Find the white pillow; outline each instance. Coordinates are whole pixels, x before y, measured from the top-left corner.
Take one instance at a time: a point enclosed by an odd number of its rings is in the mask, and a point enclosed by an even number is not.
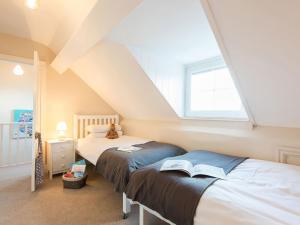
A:
[[[90,126],[86,126],[88,127],[86,128],[89,133],[107,133],[110,128],[110,125],[88,125]],[[117,124],[116,126],[115,124],[116,131],[121,131],[121,125]]]
[[[107,133],[101,132],[103,133],[98,133],[100,132],[96,133],[91,133],[87,136],[89,137],[94,138],[105,138]],[[117,131],[119,137],[123,135],[123,132],[121,131]]]
[[[86,128],[89,133],[105,133],[109,130],[110,126],[108,125],[88,125],[90,126],[86,126],[88,127]]]

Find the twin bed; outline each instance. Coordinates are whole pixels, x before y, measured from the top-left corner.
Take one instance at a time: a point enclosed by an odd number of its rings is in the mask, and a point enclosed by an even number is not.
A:
[[[191,178],[182,173],[170,171],[166,173],[157,170],[163,162],[159,162],[136,171],[132,174],[126,192],[128,197],[139,203],[140,211],[140,225],[143,225],[143,215],[145,210],[155,215],[169,224],[186,225],[256,225],[277,225],[281,224],[292,225],[296,225],[300,224],[300,167],[291,165],[260,160],[250,159],[245,159],[229,171],[225,180],[214,180],[210,183],[211,178],[203,177]],[[183,156],[191,155],[194,159],[201,155],[202,151],[191,151]],[[209,163],[215,165],[215,156],[209,160]],[[203,182],[208,184],[203,191]],[[202,161],[197,159],[194,163],[198,163]],[[154,177],[157,183],[153,181]],[[219,167],[223,167],[220,163]]]
[[[74,116],[74,135],[77,139],[76,152],[96,166],[96,170],[113,183],[115,190],[123,193],[123,211],[125,219],[130,210],[130,204],[139,204],[140,210],[140,225],[143,225],[144,209],[170,224],[184,225],[239,224],[257,225],[264,224],[300,224],[300,167],[272,162],[236,157],[205,151],[192,151],[187,153],[181,148],[174,145],[156,142],[146,139],[122,135],[117,139],[111,140],[104,138],[89,137],[85,127],[92,124],[101,124],[120,123],[117,115],[111,116]],[[191,178],[177,171],[160,172],[159,169],[165,159],[170,157],[178,159],[186,159],[195,164],[203,163],[222,167],[227,175],[226,180],[222,180],[206,177]],[[117,151],[117,147],[129,145],[139,146],[143,149],[132,153]]]
[[[118,115],[74,115],[74,135],[76,142],[76,151],[80,156],[84,158],[95,166],[97,172],[101,174],[105,178],[113,183],[114,189],[118,192],[123,193],[123,217],[126,218],[131,209],[132,202],[126,197],[125,190],[128,183],[131,173],[137,170],[166,158],[184,154],[186,151],[180,147],[170,144],[152,141],[148,139],[137,137],[121,135],[116,139],[110,139],[94,134],[90,134],[87,128],[93,126],[109,125],[113,123],[115,124],[119,124],[119,119]],[[116,150],[120,147],[127,147],[130,146],[135,146],[143,149],[130,153]]]

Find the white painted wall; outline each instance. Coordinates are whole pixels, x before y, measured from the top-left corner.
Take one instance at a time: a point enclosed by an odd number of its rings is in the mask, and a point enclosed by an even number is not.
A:
[[[216,0],[209,0],[209,12],[217,27],[217,31],[219,38],[224,44],[234,70],[239,81],[240,87],[257,124],[267,126],[290,127],[300,128],[300,101],[298,101],[300,94],[300,69],[299,65],[300,51],[300,16],[299,11],[300,5],[300,1],[294,0],[284,1],[262,0],[253,0],[249,1],[231,0],[222,1]]]
[[[7,124],[3,125],[3,123],[13,122],[12,111],[15,109],[33,109],[33,94],[34,80],[33,65],[18,63],[24,70],[24,76],[17,76],[13,74],[13,69],[17,64],[16,62],[0,60],[0,167],[3,166],[27,162],[31,162],[31,154],[32,138],[21,139],[19,140],[11,138],[13,137],[14,126]]]
[[[84,19],[94,5],[98,0],[63,0],[40,1],[39,7],[35,10],[31,10],[26,7],[24,0],[13,0],[11,1],[0,1],[0,32],[11,35],[29,39],[48,46],[55,52],[59,52],[67,41],[72,35],[74,31]]]
[[[236,122],[230,122],[183,120],[171,122],[159,121],[125,120],[122,121],[122,125],[126,134],[136,136],[151,138],[154,140],[172,143],[176,144],[189,150],[195,150],[197,149],[208,150],[235,155],[267,160],[277,161],[278,157],[278,147],[281,146],[296,148],[296,151],[300,153],[300,129],[288,128],[262,127],[257,127],[253,129],[246,123]]]
[[[170,106],[150,79],[136,61],[127,48],[119,44],[108,41],[104,41],[96,46],[87,54],[79,60],[72,66],[72,70],[79,76],[92,88],[101,96],[105,99],[107,103],[124,117],[128,118],[149,119],[173,120],[178,118],[175,112]]]
[[[184,66],[170,58],[166,58],[163,53],[162,55],[153,54],[137,47],[133,47],[129,46],[130,51],[137,61],[154,84],[179,116],[183,116],[184,108]]]
[[[72,64],[72,63],[85,54],[88,50],[94,46],[99,42],[119,23],[137,6],[143,1],[141,0],[102,0],[96,2],[96,3],[84,20],[76,30],[69,40],[67,42],[61,51],[60,51],[51,65],[60,73],[65,72]]]
[[[25,72],[23,76],[15,76],[13,73],[13,69],[17,63],[13,62],[0,60],[0,122],[12,122],[12,110],[17,109],[33,109],[33,89],[34,81],[33,66],[28,64],[20,64]]]
[[[185,64],[190,64],[208,58],[217,56],[221,54],[216,41],[207,21],[206,17],[199,0],[166,0],[162,1],[158,0],[144,0],[141,4],[134,9],[129,15],[108,34],[106,38],[114,42],[119,43],[127,47],[138,63],[174,110],[178,116],[183,116],[184,108],[184,70]]]
[[[171,59],[181,64],[189,64],[204,59],[220,55],[220,51],[213,33],[210,27],[204,11],[202,8],[199,0],[144,0],[108,34],[106,38],[112,41],[123,44],[126,46],[134,46],[158,56],[162,56],[166,59]]]

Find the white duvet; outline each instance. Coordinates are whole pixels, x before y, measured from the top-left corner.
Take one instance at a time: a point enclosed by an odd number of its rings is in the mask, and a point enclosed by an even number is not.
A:
[[[227,180],[219,180],[207,189],[200,200],[194,219],[194,225],[273,225],[277,224],[300,225],[300,167],[284,164],[252,159],[248,159],[234,170],[227,176]]]
[[[98,159],[101,154],[106,150],[110,148],[117,147],[125,147],[137,144],[141,144],[151,141],[148,139],[137,137],[123,135],[116,139],[98,138],[87,136],[86,138],[80,139],[78,140],[76,149],[79,154],[93,164],[96,165]]]

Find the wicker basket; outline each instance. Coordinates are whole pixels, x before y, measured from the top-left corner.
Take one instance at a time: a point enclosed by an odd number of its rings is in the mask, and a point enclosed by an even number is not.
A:
[[[72,178],[64,177],[64,174],[62,177],[63,182],[63,186],[64,188],[75,189],[79,189],[85,186],[86,184],[86,182],[88,175],[86,172],[85,175],[83,177],[79,178]]]

